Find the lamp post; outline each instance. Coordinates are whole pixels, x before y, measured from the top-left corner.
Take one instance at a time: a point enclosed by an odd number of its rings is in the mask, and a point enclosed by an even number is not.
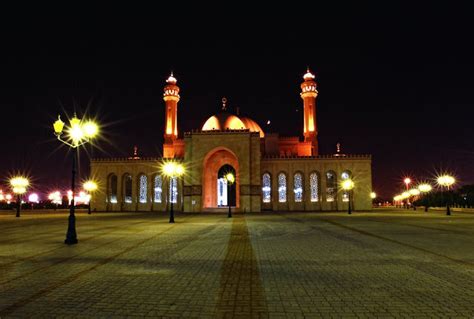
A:
[[[232,216],[231,209],[230,196],[231,186],[235,181],[235,177],[233,173],[227,173],[225,176],[225,178],[227,182],[227,194],[228,212],[228,218],[231,218]]]
[[[410,178],[408,177],[404,179],[404,182],[406,186],[406,190],[409,191],[409,186],[411,183],[412,182]],[[409,197],[410,196],[406,197],[407,208],[406,206],[407,210],[410,203],[409,198]]]
[[[63,138],[64,128],[65,124],[58,115],[58,120],[54,122],[53,126],[55,136],[56,134],[57,139],[68,146],[73,149],[72,156],[72,174],[71,185],[72,197],[70,205],[70,212],[68,220],[68,228],[65,241],[65,244],[71,245],[78,243],[75,225],[75,182],[78,148],[94,139],[98,135],[99,129],[97,124],[92,121],[83,121],[75,116],[70,121],[69,125],[66,129],[66,139]]]
[[[29,185],[29,180],[26,178],[21,176],[17,176],[10,179],[10,184],[12,188],[13,193],[17,195],[16,204],[16,217],[20,217],[21,203],[21,199],[23,194],[27,192],[27,188]]]
[[[84,182],[83,187],[89,194],[88,211],[89,216],[91,213],[91,203],[92,193],[96,191],[98,187],[96,182],[92,180],[87,180],[89,181]]]
[[[432,186],[429,184],[426,183],[418,185],[418,190],[424,195],[432,190]],[[426,197],[424,197],[424,207],[425,205],[424,211],[427,212],[428,212],[428,204],[426,200]]]
[[[447,175],[443,175],[437,178],[437,184],[445,188],[449,191],[450,187],[455,183],[455,179],[453,176]],[[449,203],[449,197],[447,198],[446,207],[446,215],[451,215],[451,213]]]
[[[354,183],[351,179],[347,179],[342,182],[342,187],[348,194],[348,214],[350,214],[352,213],[351,204],[351,192],[354,187]]]
[[[168,178],[170,189],[170,216],[169,223],[174,223],[174,219],[173,202],[174,191],[172,183],[173,178],[175,178],[179,177],[183,175],[185,171],[183,166],[184,165],[173,162],[168,162],[162,165],[162,171],[163,175],[167,176]]]

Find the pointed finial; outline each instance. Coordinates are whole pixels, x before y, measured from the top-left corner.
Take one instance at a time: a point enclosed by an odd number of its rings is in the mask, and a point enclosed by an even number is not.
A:
[[[138,151],[138,147],[136,146],[134,146],[134,150],[133,153],[134,157],[137,157],[138,153],[137,155]]]
[[[240,107],[236,107],[235,110],[236,108],[236,115],[239,116],[240,116]]]
[[[338,142],[336,145],[336,152],[339,153],[341,152],[341,144]]]
[[[223,97],[222,100],[222,110],[227,110],[227,105],[226,107],[227,101],[226,97]]]

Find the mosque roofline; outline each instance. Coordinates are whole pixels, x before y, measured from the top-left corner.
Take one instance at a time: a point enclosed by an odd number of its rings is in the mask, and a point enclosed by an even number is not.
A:
[[[334,154],[329,154],[329,155],[307,156],[296,156],[298,155],[291,156],[293,155],[286,156],[274,155],[276,156],[268,155],[262,156],[261,160],[284,160],[293,159],[298,160],[321,159],[342,160],[346,160],[371,159],[373,155],[369,154],[346,154],[342,155]]]
[[[183,158],[175,158],[155,157],[142,157],[138,158],[124,157],[113,157],[111,158],[105,157],[103,158],[95,158],[91,159],[91,162],[117,162],[121,161],[138,162],[154,162],[166,160],[182,161],[185,159]]]
[[[184,136],[199,135],[205,135],[224,134],[230,134],[228,133],[235,134],[249,134],[253,135],[260,136],[259,132],[252,132],[248,129],[233,129],[219,130],[215,129],[217,130],[204,130],[206,131],[200,130],[195,130],[189,131],[184,133]]]

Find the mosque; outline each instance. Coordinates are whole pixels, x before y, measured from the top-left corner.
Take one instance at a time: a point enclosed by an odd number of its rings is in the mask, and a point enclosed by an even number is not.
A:
[[[243,117],[226,112],[226,100],[223,98],[223,111],[208,118],[200,129],[182,133],[178,130],[178,104],[180,100],[180,89],[173,74],[167,79],[164,88],[165,123],[163,157],[140,157],[136,154],[127,158],[99,158],[91,160],[91,173],[99,182],[103,190],[94,195],[92,206],[99,211],[166,211],[172,202],[176,211],[193,212],[224,212],[229,203],[237,212],[288,211],[330,211],[347,210],[349,199],[354,210],[369,210],[373,207],[370,195],[372,190],[371,155],[344,155],[338,147],[336,154],[319,154],[316,115],[317,84],[314,75],[308,70],[304,75],[300,95],[304,108],[303,136],[283,137],[276,133],[265,133],[259,124],[247,117]],[[185,173],[180,177],[167,177],[162,174],[161,165],[167,161],[173,161],[184,165]],[[341,182],[349,178],[354,181],[354,188],[348,192],[341,188]],[[235,176],[235,182],[228,187],[224,175],[231,171]]]

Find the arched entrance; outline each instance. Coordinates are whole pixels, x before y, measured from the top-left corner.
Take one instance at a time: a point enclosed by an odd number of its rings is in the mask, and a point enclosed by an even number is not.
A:
[[[227,206],[227,190],[223,189],[227,187],[227,184],[223,184],[221,179],[226,172],[228,174],[229,170],[235,174],[235,182],[231,189],[231,205],[235,207],[240,207],[239,184],[239,166],[237,157],[233,152],[226,148],[218,148],[208,153],[203,162],[203,208],[214,208]],[[222,185],[222,190],[221,192],[220,189]]]
[[[220,168],[218,172],[217,189],[217,203],[218,207],[227,207],[230,201],[230,205],[235,207],[236,203],[236,187],[235,183],[230,185],[229,189],[225,176],[230,173],[236,175],[235,169],[229,164],[225,164]]]

